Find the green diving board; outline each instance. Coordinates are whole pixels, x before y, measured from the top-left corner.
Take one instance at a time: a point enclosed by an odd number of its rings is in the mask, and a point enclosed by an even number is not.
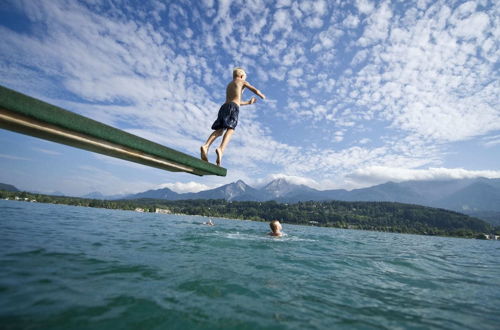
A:
[[[86,150],[165,170],[176,172],[185,172],[197,175],[211,175],[226,176],[226,169],[156,143],[55,106],[4,87],[0,85],[0,128],[48,140]]]

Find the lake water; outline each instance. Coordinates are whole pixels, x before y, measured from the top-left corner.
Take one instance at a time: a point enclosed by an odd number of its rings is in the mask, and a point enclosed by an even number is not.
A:
[[[216,225],[212,227],[201,225],[208,218],[143,213],[1,200],[0,208],[0,329],[325,329],[500,329],[500,241],[486,241],[284,225],[285,238],[267,237],[268,223],[212,218]]]

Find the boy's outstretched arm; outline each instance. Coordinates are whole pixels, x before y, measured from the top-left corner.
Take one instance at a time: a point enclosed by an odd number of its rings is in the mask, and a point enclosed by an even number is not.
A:
[[[247,88],[255,94],[259,96],[260,98],[264,99],[266,98],[264,94],[263,94],[256,88],[249,83],[245,81],[243,86]]]

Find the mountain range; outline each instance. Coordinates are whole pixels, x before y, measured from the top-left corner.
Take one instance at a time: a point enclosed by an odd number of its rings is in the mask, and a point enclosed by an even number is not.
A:
[[[217,188],[196,193],[177,193],[167,188],[151,190],[121,198],[130,199],[151,198],[172,200],[195,199],[224,199],[230,201],[266,201],[273,200],[285,203],[291,203],[303,201],[324,201],[328,200],[351,201],[387,201],[421,205],[452,210],[478,217],[496,225],[500,225],[500,179],[475,178],[437,181],[409,181],[397,183],[390,182],[366,188],[356,189],[350,191],[342,189],[320,191],[304,185],[293,184],[284,179],[279,179],[272,181],[260,189],[253,188],[241,180]]]
[[[7,184],[1,183],[0,184],[0,190],[8,191],[13,192],[17,192],[19,191],[15,186]]]
[[[451,210],[467,214],[484,220],[494,225],[500,226],[500,179],[475,178],[473,179],[460,179],[436,181],[409,181],[397,183],[390,182],[366,188],[350,190],[341,189],[320,191],[304,185],[293,184],[285,179],[277,179],[258,189],[250,186],[241,180],[212,189],[193,193],[177,193],[167,188],[152,190],[130,195],[103,196],[99,191],[81,197],[85,198],[114,200],[121,199],[144,199],[142,198],[173,200],[206,199],[224,199],[228,201],[266,201],[273,200],[284,203],[293,203],[303,201],[326,201],[330,200],[349,201],[386,201],[420,205]],[[16,187],[3,184],[0,189],[15,191]]]

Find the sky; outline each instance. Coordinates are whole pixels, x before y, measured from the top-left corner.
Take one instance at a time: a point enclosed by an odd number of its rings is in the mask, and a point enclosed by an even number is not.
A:
[[[227,177],[201,176],[164,171],[0,129],[0,182],[15,185],[18,189],[79,196],[96,191],[107,195],[132,193],[167,187],[177,192],[193,192],[209,189],[240,180],[257,188],[278,177],[319,189],[356,189],[390,181],[455,179],[480,177],[500,178],[500,82],[499,78],[500,4],[494,1],[418,1],[265,0],[142,1],[116,0],[3,0],[0,4],[0,84],[23,93],[199,158],[199,148],[208,137],[220,106],[225,100],[225,87],[232,78],[232,68],[244,67],[248,81],[266,95],[266,99],[240,109],[239,123],[224,155],[222,166],[228,169]],[[215,163],[217,140],[209,153],[209,160]],[[247,89],[242,98],[247,101],[253,94]]]

